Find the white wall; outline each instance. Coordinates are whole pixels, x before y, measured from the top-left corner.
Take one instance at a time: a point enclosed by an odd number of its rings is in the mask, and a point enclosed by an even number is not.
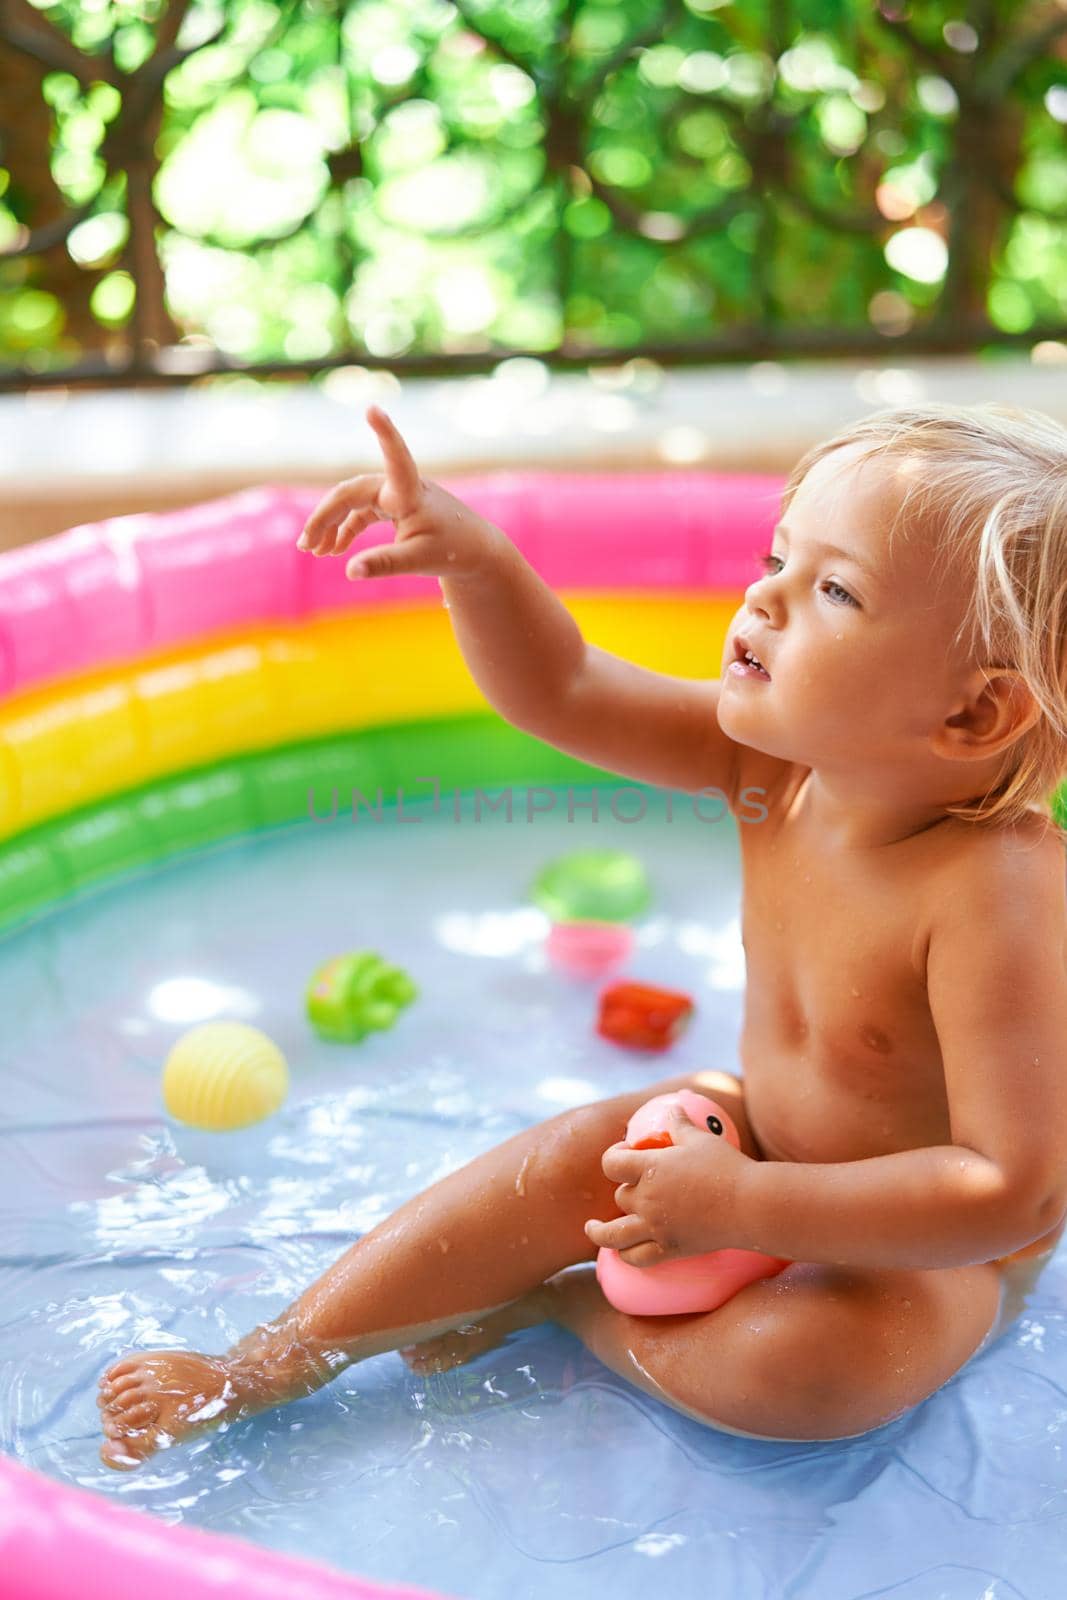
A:
[[[1043,410],[1067,424],[1067,346],[1052,344],[1031,357],[913,359],[894,366],[847,363],[773,364],[665,371],[640,359],[606,372],[552,375],[538,362],[519,359],[503,363],[492,376],[398,382],[390,375],[348,367],[332,374],[321,384],[263,384],[237,379],[224,387],[100,392],[52,391],[0,397],[0,547],[108,514],[199,500],[257,481],[323,482],[374,467],[376,445],[361,416],[370,399],[384,404],[404,431],[425,473],[442,476],[461,470],[525,465],[630,468],[677,464],[729,469],[785,470],[809,444],[863,413],[920,399],[965,404],[992,402]]]

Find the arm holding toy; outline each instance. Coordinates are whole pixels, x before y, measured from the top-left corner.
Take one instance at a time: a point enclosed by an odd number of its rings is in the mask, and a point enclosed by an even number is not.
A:
[[[610,1222],[587,1222],[586,1233],[593,1244],[618,1250],[626,1262],[637,1267],[730,1247],[808,1262],[899,1269],[945,1267],[986,1261],[1029,1243],[1051,1224],[1013,1200],[996,1165],[978,1154],[951,1145],[919,1149],[858,1161],[828,1164],[755,1161],[719,1141],[710,1141],[677,1113],[671,1125],[673,1148],[648,1152],[613,1144],[602,1159],[604,1175],[620,1185],[614,1199],[626,1215]]]
[[[721,1140],[709,1140],[678,1111],[671,1118],[672,1148],[644,1152],[613,1144],[603,1156],[603,1173],[619,1185],[615,1199],[626,1216],[586,1225],[592,1243],[617,1249],[635,1267],[730,1245],[799,1261],[896,1269],[962,1266],[1007,1255],[1054,1231],[1067,1210],[1067,991],[1061,946],[1063,880],[1049,877],[1044,853],[1020,853],[983,856],[965,881],[958,876],[932,899],[937,905],[927,959],[927,991],[942,1053],[952,1142],[842,1163],[822,1164],[751,1160]]]
[[[502,532],[436,484],[423,479],[399,432],[384,413],[374,406],[366,413],[382,449],[384,470],[345,481],[330,491],[311,515],[299,545],[317,555],[344,556],[355,539],[375,522],[394,522],[395,542],[361,551],[349,560],[346,571],[354,579],[416,573],[438,577],[458,642],[476,683],[495,708],[515,725],[580,758],[642,781],[693,791],[712,786],[732,797],[737,791],[737,745],[722,732],[717,721],[718,680],[687,680],[645,670],[586,643],[573,617]]]

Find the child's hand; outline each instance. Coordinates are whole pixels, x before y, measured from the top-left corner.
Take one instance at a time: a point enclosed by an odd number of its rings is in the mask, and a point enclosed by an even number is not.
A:
[[[359,476],[336,485],[315,508],[298,541],[298,548],[320,556],[342,556],[360,534],[375,522],[392,521],[395,527],[395,542],[359,552],[345,567],[348,578],[417,574],[455,578],[468,576],[480,566],[493,547],[495,532],[491,525],[438,485],[423,480],[403,438],[385,413],[372,405],[366,417],[378,438],[384,460],[384,472]]]
[[[608,1148],[601,1162],[605,1176],[619,1184],[614,1197],[623,1217],[607,1222],[588,1220],[584,1231],[593,1244],[617,1250],[627,1264],[640,1267],[739,1245],[742,1233],[738,1223],[741,1184],[750,1158],[733,1148],[726,1139],[698,1129],[679,1107],[673,1107],[668,1125],[672,1146],[659,1149],[635,1150],[620,1142]]]

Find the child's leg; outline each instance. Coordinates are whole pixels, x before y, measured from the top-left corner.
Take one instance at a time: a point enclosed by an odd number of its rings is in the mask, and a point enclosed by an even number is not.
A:
[[[745,1114],[740,1081],[723,1072],[686,1075],[560,1114],[489,1151],[414,1198],[356,1243],[275,1322],[254,1331],[221,1358],[180,1351],[140,1353],[120,1362],[105,1375],[99,1392],[106,1436],[102,1458],[112,1466],[132,1466],[160,1446],[227,1417],[252,1413],[314,1391],[347,1365],[382,1351],[421,1342],[515,1302],[511,1327],[547,1316],[537,1293],[545,1281],[569,1265],[591,1260],[596,1253],[583,1232],[587,1218],[616,1216],[613,1187],[599,1167],[604,1149],[621,1137],[630,1114],[653,1095],[682,1087],[698,1087],[720,1101],[736,1122],[746,1153],[759,1156]]]
[[[710,1427],[751,1438],[796,1442],[853,1438],[901,1417],[948,1381],[984,1344],[994,1323],[1000,1296],[999,1270],[992,1264],[924,1270],[857,1269],[797,1262],[775,1277],[751,1283],[711,1313],[666,1317],[629,1317],[611,1306],[600,1291],[591,1267],[565,1273],[544,1287],[549,1317],[575,1334],[602,1363],[666,1405]]]

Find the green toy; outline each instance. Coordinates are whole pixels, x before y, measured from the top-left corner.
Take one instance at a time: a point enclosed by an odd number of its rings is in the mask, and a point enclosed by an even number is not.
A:
[[[318,969],[311,980],[306,997],[308,1019],[321,1037],[331,1041],[354,1043],[364,1039],[368,1033],[387,1029],[395,1023],[400,1012],[417,997],[417,987],[407,974],[372,951],[356,951],[333,958]]]
[[[645,868],[637,858],[624,852],[587,850],[574,852],[551,863],[543,869],[534,882],[531,892],[533,900],[555,922],[627,922],[641,915],[650,904],[651,890]]]

